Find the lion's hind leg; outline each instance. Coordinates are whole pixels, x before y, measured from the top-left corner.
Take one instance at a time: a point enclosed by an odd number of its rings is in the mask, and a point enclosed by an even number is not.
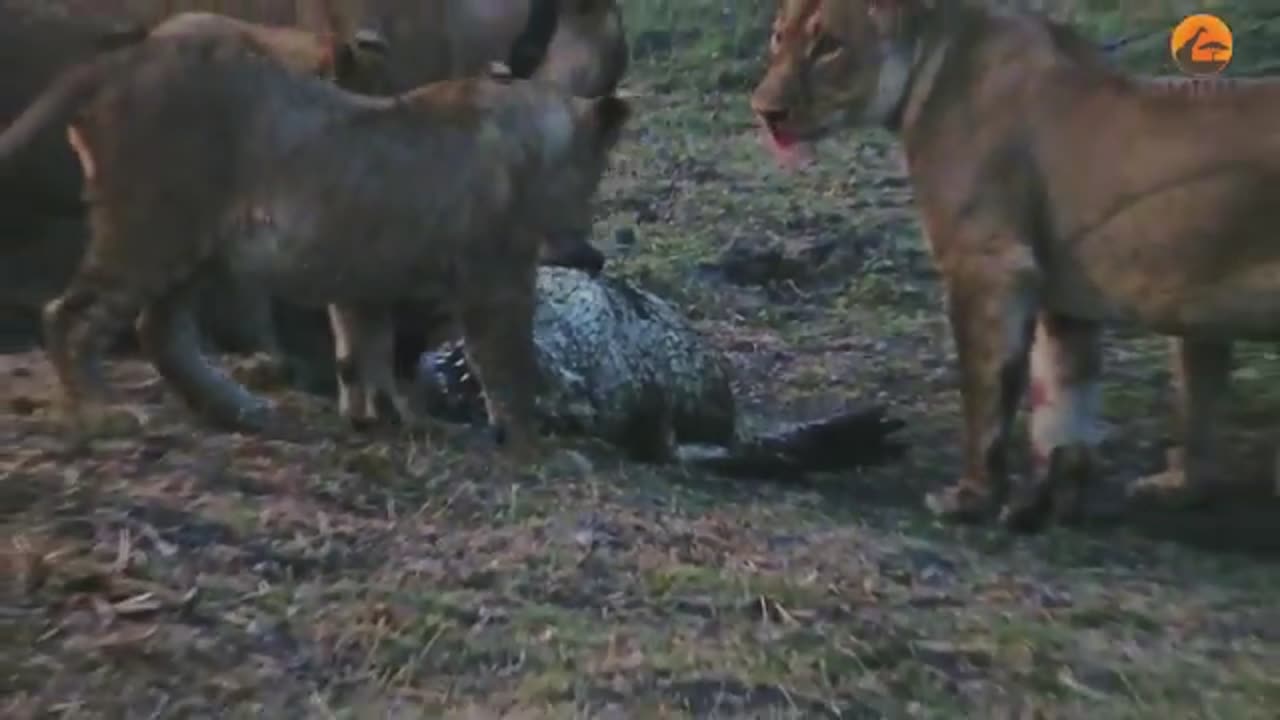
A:
[[[1173,338],[1171,342],[1172,367],[1175,387],[1175,414],[1179,446],[1168,451],[1168,467],[1162,472],[1139,479],[1127,488],[1129,498],[1137,504],[1179,509],[1187,509],[1201,506],[1212,500],[1220,472],[1221,444],[1220,421],[1229,388],[1233,349],[1231,342]]]
[[[389,401],[400,423],[407,427],[421,427],[427,423],[412,410],[407,396],[401,390],[394,374],[394,349],[395,333],[393,312],[389,306],[330,304],[328,311],[335,347],[340,413],[356,428],[366,427],[379,418],[377,401],[380,394]]]
[[[102,372],[102,356],[110,339],[133,318],[144,301],[142,295],[124,282],[115,282],[99,273],[87,262],[77,273],[61,296],[47,303],[42,312],[46,354],[52,365],[62,390],[65,412],[74,445],[81,446],[106,428],[109,394]]]
[[[189,406],[214,423],[237,430],[262,431],[267,427],[271,413],[269,405],[211,366],[201,351],[195,316],[198,283],[193,276],[148,303],[138,319],[136,327],[142,347],[161,375]]]

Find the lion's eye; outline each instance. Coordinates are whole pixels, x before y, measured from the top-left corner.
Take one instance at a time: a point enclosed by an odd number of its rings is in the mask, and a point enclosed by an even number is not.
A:
[[[782,35],[780,30],[774,30],[770,39],[770,47],[772,52],[776,53],[781,45],[782,39]]]
[[[826,33],[821,33],[816,40],[810,50],[810,58],[814,60],[820,60],[837,52],[842,49],[843,45],[841,41],[833,36]]]

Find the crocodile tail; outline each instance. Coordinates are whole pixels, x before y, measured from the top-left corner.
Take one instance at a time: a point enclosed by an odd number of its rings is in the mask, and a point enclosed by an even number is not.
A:
[[[906,426],[903,420],[889,416],[886,407],[875,405],[850,409],[822,419],[788,424],[740,438],[732,447],[680,446],[678,453],[681,461],[725,476],[775,479],[798,478],[809,473],[878,465],[898,459],[908,447],[892,435]]]

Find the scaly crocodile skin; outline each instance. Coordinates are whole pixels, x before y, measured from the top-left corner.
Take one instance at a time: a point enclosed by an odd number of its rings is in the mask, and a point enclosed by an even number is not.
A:
[[[733,444],[735,428],[735,409],[727,360],[667,302],[622,280],[559,267],[540,267],[533,336],[545,384],[538,398],[541,419],[552,432],[585,433],[611,441],[638,456],[669,459],[676,443]],[[432,413],[472,422],[484,417],[478,386],[468,374],[460,340],[424,355],[419,370]]]

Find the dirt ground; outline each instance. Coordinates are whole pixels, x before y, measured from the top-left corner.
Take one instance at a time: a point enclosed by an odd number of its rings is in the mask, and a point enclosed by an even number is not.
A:
[[[747,423],[807,416],[852,399],[886,402],[906,423],[907,457],[864,471],[767,483],[734,482],[675,469],[626,464],[589,445],[536,469],[514,470],[483,449],[437,446],[390,432],[359,436],[338,424],[332,400],[277,390],[270,395],[302,430],[283,441],[216,432],[198,425],[140,362],[116,358],[110,371],[140,426],[77,460],[66,457],[50,407],[55,389],[38,350],[0,356],[0,716],[79,718],[759,717],[1262,718],[1280,708],[1279,511],[1268,484],[1280,399],[1280,360],[1273,345],[1242,346],[1228,429],[1242,502],[1214,513],[1116,518],[1104,498],[1122,483],[1159,467],[1168,437],[1168,378],[1161,339],[1128,330],[1108,338],[1106,480],[1097,512],[1085,526],[1014,538],[995,528],[936,524],[923,509],[922,493],[955,479],[959,426],[951,344],[895,147],[888,137],[866,134],[825,143],[819,166],[792,176],[774,168],[760,147],[745,106],[768,22],[691,0],[702,21],[681,24],[641,3],[627,9],[637,63],[628,84],[639,110],[604,189],[598,233],[614,271],[680,303],[732,360]]]

